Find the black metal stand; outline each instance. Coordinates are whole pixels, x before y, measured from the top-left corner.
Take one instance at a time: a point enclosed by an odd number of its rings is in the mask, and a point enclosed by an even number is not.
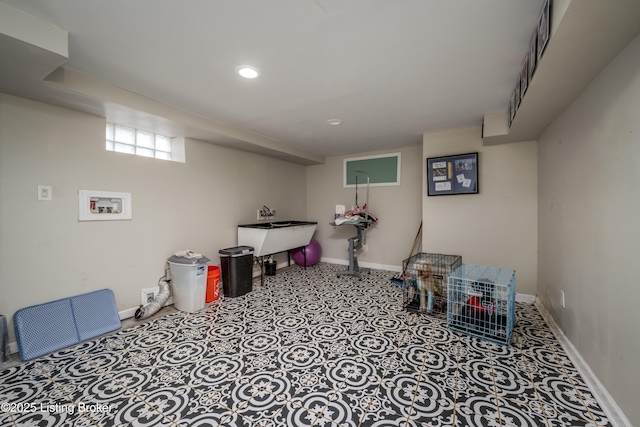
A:
[[[355,254],[355,251],[363,247],[362,239],[363,240],[362,234],[362,230],[368,226],[369,222],[359,222],[357,223],[353,223],[348,225],[352,225],[356,228],[357,232],[356,236],[347,239],[349,243],[349,269],[345,271],[338,272],[337,275],[350,275],[355,277],[362,278],[360,273],[370,271],[367,269],[360,269],[359,267],[357,258]]]

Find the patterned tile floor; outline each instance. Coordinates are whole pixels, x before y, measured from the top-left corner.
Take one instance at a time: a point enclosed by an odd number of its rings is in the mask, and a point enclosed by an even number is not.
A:
[[[442,320],[409,313],[402,308],[402,291],[388,283],[392,272],[374,270],[361,281],[348,277],[337,278],[336,272],[345,267],[321,263],[306,270],[296,266],[267,279],[264,287],[254,283],[254,291],[242,297],[214,302],[197,314],[172,313],[145,323],[0,371],[0,426],[324,426],[396,426],[602,426],[610,424],[587,386],[533,304],[516,304],[517,323],[510,347],[452,333]]]

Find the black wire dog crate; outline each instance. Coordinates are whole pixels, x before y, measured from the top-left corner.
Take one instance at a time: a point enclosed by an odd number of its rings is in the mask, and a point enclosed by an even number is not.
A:
[[[463,264],[449,275],[447,294],[448,298],[447,323],[448,327],[453,330],[502,344],[509,345],[515,321],[515,283],[516,279],[514,270],[468,264]]]
[[[428,314],[442,318],[446,317],[447,295],[447,280],[449,275],[462,264],[462,256],[430,253],[419,253],[403,261],[403,267],[405,271],[405,284],[403,302],[406,310],[422,314]]]

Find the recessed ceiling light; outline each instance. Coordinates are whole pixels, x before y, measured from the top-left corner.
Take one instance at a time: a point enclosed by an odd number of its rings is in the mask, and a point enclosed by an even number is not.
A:
[[[239,75],[245,78],[249,79],[253,79],[259,77],[260,73],[260,71],[256,68],[252,66],[245,65],[241,65],[241,66],[236,67],[236,70]]]
[[[332,126],[338,126],[342,124],[342,120],[338,119],[330,119],[326,121],[326,123]]]

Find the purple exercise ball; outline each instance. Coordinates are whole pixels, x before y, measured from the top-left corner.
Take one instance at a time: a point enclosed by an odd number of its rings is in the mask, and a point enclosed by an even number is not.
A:
[[[297,265],[305,266],[305,255],[302,251],[306,251],[306,266],[314,265],[320,261],[322,254],[322,249],[318,241],[312,239],[309,244],[305,247],[296,249],[297,250],[292,251],[292,258]]]

